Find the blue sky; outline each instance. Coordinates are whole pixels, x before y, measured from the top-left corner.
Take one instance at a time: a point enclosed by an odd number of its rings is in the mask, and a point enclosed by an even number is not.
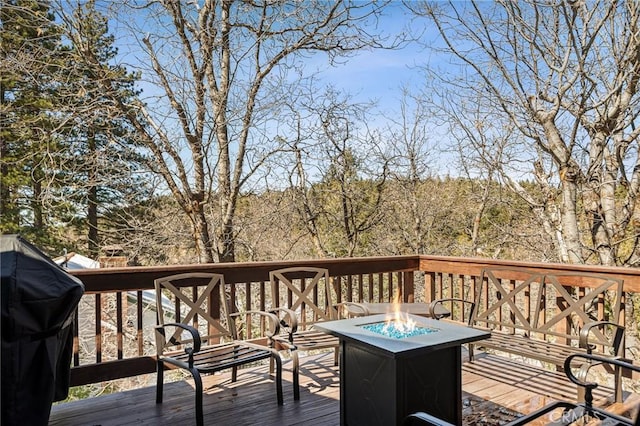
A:
[[[427,63],[427,55],[422,47],[415,43],[408,43],[400,49],[379,49],[363,51],[352,57],[346,59],[344,64],[328,67],[328,62],[324,58],[321,66],[325,67],[321,76],[323,81],[353,95],[358,102],[365,102],[371,99],[379,100],[382,110],[396,109],[401,97],[401,86],[417,88],[421,86],[424,78],[424,73],[415,66]],[[403,30],[405,26],[410,25],[414,30],[423,31],[427,21],[414,21],[407,11],[402,9],[399,4],[390,7],[380,21],[380,27],[390,36]]]
[[[356,96],[356,100],[363,101],[370,99],[378,99],[382,105],[395,104],[400,98],[400,88],[404,85],[415,87],[420,85],[422,72],[414,67],[421,53],[414,47],[408,47],[398,51],[380,50],[364,52],[351,59],[345,64],[330,68],[323,72],[323,80]]]
[[[422,47],[415,43],[408,43],[400,49],[377,49],[362,51],[350,57],[342,59],[342,63],[331,67],[326,55],[319,52],[307,60],[310,72],[320,71],[319,79],[327,85],[331,85],[353,96],[353,101],[364,103],[370,100],[378,100],[380,109],[384,112],[397,111],[401,95],[401,89],[403,85],[416,88],[420,87],[424,80],[424,73],[416,65],[425,65],[427,55]],[[416,32],[424,31],[426,27],[426,20],[417,20],[402,5],[400,1],[394,0],[392,4],[386,8],[378,23],[378,28],[371,29],[372,32],[381,32],[391,38],[410,26]],[[126,53],[131,50],[135,51],[140,48],[135,41],[127,37],[118,39],[121,52],[126,59],[134,63],[138,60],[135,55],[130,56]],[[126,34],[118,30],[119,23],[115,20],[111,29],[116,34]],[[142,20],[138,23],[143,27],[146,21]]]
[[[371,101],[378,101],[377,108],[371,111],[371,121],[367,123],[370,128],[386,128],[390,123],[389,119],[399,119],[403,87],[407,87],[415,93],[422,89],[425,80],[424,71],[418,67],[423,66],[437,58],[429,57],[430,53],[416,42],[408,43],[397,49],[374,49],[364,50],[340,60],[338,64],[330,66],[327,54],[316,53],[305,59],[309,73],[319,72],[320,82],[334,87],[350,97],[351,103],[367,103]],[[428,25],[425,19],[418,20],[407,11],[398,0],[384,11],[378,22],[378,27],[369,29],[370,34],[381,32],[390,39],[407,29],[422,36],[422,41],[435,39],[435,30]],[[118,31],[118,21],[111,30],[120,36],[119,41],[122,53],[132,64],[140,60],[134,53],[139,47],[136,41],[126,31]],[[153,95],[156,91],[152,87],[142,83],[145,88],[143,96]],[[150,22],[140,18],[135,21],[144,28]]]

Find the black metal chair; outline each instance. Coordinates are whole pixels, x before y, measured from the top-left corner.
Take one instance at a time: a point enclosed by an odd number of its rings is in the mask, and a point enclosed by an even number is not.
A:
[[[291,267],[275,270],[269,272],[271,287],[271,296],[272,306],[269,311],[278,317],[281,333],[272,336],[276,350],[288,350],[291,355],[293,366],[293,378],[294,400],[300,400],[299,383],[299,359],[298,352],[322,349],[334,349],[334,364],[338,365],[338,358],[340,342],[338,338],[323,332],[313,329],[313,325],[318,322],[336,320],[338,316],[335,292],[331,286],[329,273],[328,269],[311,267]]]
[[[283,405],[282,380],[282,363],[278,352],[273,347],[271,337],[278,332],[279,326],[277,316],[269,313],[258,311],[232,312],[233,304],[229,299],[229,291],[225,287],[224,277],[219,274],[194,272],[169,276],[155,280],[158,324],[156,328],[157,360],[157,380],[156,403],[162,403],[163,397],[164,368],[181,368],[189,371],[193,377],[195,389],[196,422],[198,426],[204,425],[203,412],[203,388],[201,374],[210,373],[231,369],[232,373],[232,381],[236,381],[238,368],[262,360],[270,359],[276,366],[275,379],[277,403]],[[253,315],[264,318],[269,327],[265,332],[266,337],[240,339],[239,330],[241,326],[247,331],[247,324],[236,324],[243,320],[247,321]],[[167,312],[163,299],[163,294],[169,295],[176,306]]]
[[[593,391],[598,385],[598,383],[582,381],[571,371],[571,364],[574,358],[581,358],[592,363],[609,364],[616,367],[629,369],[640,373],[640,367],[620,359],[615,359],[589,354],[575,354],[566,358],[564,365],[565,372],[568,378],[578,386],[584,388],[585,402],[576,403],[565,401],[555,402],[529,414],[512,421],[504,426],[519,426],[533,423],[537,425],[541,424],[541,417],[550,416],[549,426],[562,426],[574,424],[592,424],[591,421],[608,426],[640,426],[640,406],[636,408],[635,419],[628,418],[597,407],[593,407]],[[436,417],[423,412],[416,412],[404,418],[403,426],[454,426],[449,423]],[[561,410],[559,414],[551,414],[557,410]]]
[[[565,358],[564,369],[567,376],[571,381],[580,387],[584,388],[586,401],[578,403],[559,401],[548,405],[534,412],[519,418],[505,426],[515,426],[526,425],[535,421],[539,425],[539,419],[547,414],[551,421],[547,424],[555,426],[574,424],[579,421],[590,420],[598,421],[608,425],[640,426],[640,406],[635,414],[635,419],[628,418],[593,406],[593,390],[599,385],[596,383],[583,381],[576,377],[571,369],[571,363],[574,358],[582,358],[587,361],[605,364],[640,372],[640,367],[620,359],[613,359],[591,354],[575,354]],[[552,415],[555,410],[562,410],[560,414]]]

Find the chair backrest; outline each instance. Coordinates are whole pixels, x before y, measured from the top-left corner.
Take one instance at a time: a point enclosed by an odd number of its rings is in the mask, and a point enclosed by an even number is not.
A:
[[[476,305],[472,320],[473,324],[504,332],[547,338],[551,336],[560,343],[576,345],[579,338],[579,332],[586,322],[605,320],[617,323],[624,320],[620,316],[621,303],[623,296],[623,280],[597,274],[576,272],[556,273],[546,273],[519,268],[504,268],[496,267],[483,270],[480,288],[476,296]],[[613,335],[606,335],[600,330],[594,330],[591,341],[598,345],[613,346]]]
[[[230,308],[230,302],[225,294],[224,275],[211,273],[183,273],[160,278],[155,280],[157,320],[158,325],[164,325],[168,323],[181,323],[195,328],[200,334],[202,344],[214,344],[233,339],[234,334],[230,328],[234,324],[229,320]],[[172,336],[167,336],[163,345],[163,349],[191,343],[191,335],[177,328]],[[167,298],[172,302],[174,307],[170,310],[166,309]]]
[[[296,312],[298,319],[298,330],[308,329],[317,322],[337,319],[336,302],[335,292],[331,284],[328,270],[323,268],[307,267],[292,267],[271,271],[269,274],[271,286],[271,301],[274,308],[288,308]]]
[[[476,295],[476,304],[471,319],[472,324],[494,330],[511,333],[519,333],[527,335],[536,328],[537,314],[536,297],[531,295],[540,294],[540,289],[544,284],[544,275],[538,272],[522,269],[500,268],[485,268],[481,274],[481,284]]]
[[[558,309],[553,315],[548,315],[544,322],[544,326],[540,326],[540,331],[553,335],[575,340],[575,336],[586,323],[595,321],[604,320],[619,324],[624,324],[624,315],[620,315],[624,295],[623,288],[623,280],[598,274],[565,272],[545,275],[545,294],[540,295],[541,301],[553,299]],[[611,347],[615,336],[606,329],[594,329],[589,339],[592,344]]]

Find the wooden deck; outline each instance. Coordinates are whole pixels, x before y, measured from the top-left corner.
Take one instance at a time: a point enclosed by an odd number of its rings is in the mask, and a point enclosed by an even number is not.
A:
[[[277,406],[274,383],[270,380],[266,366],[239,371],[237,382],[232,383],[228,374],[204,377],[205,396],[204,401],[205,424],[213,425],[339,425],[339,381],[338,368],[333,366],[333,353],[323,354],[301,358],[301,401],[294,401],[291,381],[290,362],[285,362],[284,387],[285,405]],[[465,363],[463,367],[463,412],[465,425],[500,425],[522,413],[528,413],[556,399],[572,401],[575,397],[575,388],[563,375],[516,363],[494,355],[480,356],[474,363]],[[63,426],[74,425],[194,425],[193,387],[188,380],[165,384],[164,403],[155,405],[155,387],[147,387],[73,402],[57,404],[52,409],[49,425]],[[638,394],[625,394],[625,403],[615,408],[620,413],[636,407],[640,401]],[[606,404],[610,389],[598,390],[596,397],[601,405]]]

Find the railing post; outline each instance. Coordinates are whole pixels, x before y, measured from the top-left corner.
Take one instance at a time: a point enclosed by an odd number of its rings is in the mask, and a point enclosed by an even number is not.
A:
[[[407,271],[403,273],[403,287],[402,291],[403,297],[403,302],[407,303],[411,303],[415,302],[415,294],[414,275],[414,271]]]
[[[425,284],[424,282],[425,289],[424,293],[425,295],[425,303],[429,303],[436,298],[435,279],[435,271],[424,271],[424,276]]]

